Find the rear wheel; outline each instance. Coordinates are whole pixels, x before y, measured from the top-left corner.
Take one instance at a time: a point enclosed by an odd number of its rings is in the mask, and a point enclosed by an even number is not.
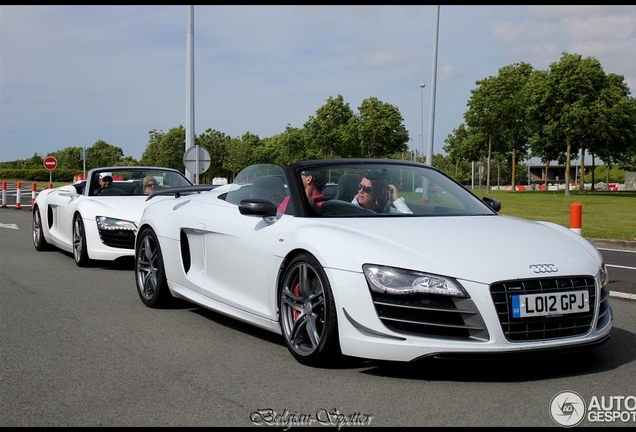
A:
[[[146,306],[155,308],[166,305],[173,298],[168,287],[163,258],[159,243],[153,229],[145,228],[138,236],[135,249],[135,276],[137,291],[141,300]]]
[[[73,222],[73,251],[74,259],[76,263],[79,267],[85,267],[89,265],[90,261],[87,251],[87,246],[85,230],[84,224],[82,219],[80,215],[75,215]]]
[[[39,207],[35,207],[33,210],[32,231],[32,236],[33,244],[36,250],[41,251],[48,250],[49,246],[44,236],[43,229],[43,224],[41,215]]]
[[[328,365],[340,359],[341,355],[339,339],[335,304],[329,282],[323,268],[315,258],[308,254],[301,254],[292,259],[284,273],[279,299],[279,320],[285,343],[295,359],[303,364],[313,366]]]

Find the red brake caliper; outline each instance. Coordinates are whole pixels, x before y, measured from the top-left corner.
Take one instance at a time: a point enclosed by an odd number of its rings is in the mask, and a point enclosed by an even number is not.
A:
[[[300,296],[300,283],[296,284],[293,290],[293,293],[298,296]],[[293,310],[294,322],[298,319],[301,314],[301,312],[297,310]],[[308,338],[308,334],[306,330],[302,330],[300,334],[301,339],[306,339]]]

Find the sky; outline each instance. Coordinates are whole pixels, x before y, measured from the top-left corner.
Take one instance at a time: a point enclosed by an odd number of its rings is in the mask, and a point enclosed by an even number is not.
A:
[[[329,98],[342,97],[356,115],[363,100],[373,97],[398,108],[410,137],[409,147],[423,152],[443,153],[444,140],[461,124],[476,81],[497,75],[500,68],[525,61],[536,70],[546,70],[565,53],[597,58],[606,73],[621,74],[632,91],[636,88],[636,6],[470,6],[466,5],[370,6],[246,6],[201,5],[193,7],[194,111],[194,136],[211,129],[238,138],[248,132],[264,139],[284,132],[287,126],[301,128]],[[156,6],[1,6],[0,11],[0,161],[26,159],[71,147],[90,147],[100,139],[123,150],[124,155],[139,159],[148,145],[151,130],[162,132],[188,124],[188,39],[190,5]]]

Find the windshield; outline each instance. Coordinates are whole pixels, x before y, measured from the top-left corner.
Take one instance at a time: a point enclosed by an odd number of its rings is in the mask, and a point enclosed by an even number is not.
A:
[[[231,185],[227,194],[225,200],[232,203],[237,204],[244,198],[263,198],[268,199],[278,206],[288,195],[287,181],[283,169],[279,166],[271,164],[256,164],[245,168],[238,174]]]
[[[419,164],[380,163],[376,164],[355,164],[320,167],[326,177],[325,186],[322,192],[324,196],[323,204],[318,207],[318,215],[326,216],[366,215],[370,216],[385,215],[395,216],[400,215],[427,215],[444,216],[457,215],[496,214],[493,210],[462,186],[438,171]],[[307,167],[299,171],[310,171]]]
[[[491,215],[497,213],[465,188],[446,175],[426,165],[401,161],[371,160],[356,160],[312,161],[296,163],[285,170],[278,166],[269,164],[259,164],[248,167],[239,173],[223,198],[227,201],[238,205],[242,199],[256,198],[270,200],[276,205],[279,213],[303,216],[331,217],[428,216]]]
[[[88,195],[112,196],[143,195],[147,195],[152,191],[170,187],[177,187],[193,185],[183,174],[178,171],[168,169],[152,167],[129,167],[116,167],[97,170],[92,171],[91,187],[88,191]]]

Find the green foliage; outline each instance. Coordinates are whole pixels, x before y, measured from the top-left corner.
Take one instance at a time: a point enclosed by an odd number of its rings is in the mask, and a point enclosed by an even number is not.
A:
[[[9,180],[27,182],[49,182],[50,178],[54,182],[58,182],[71,183],[73,179],[77,174],[82,173],[82,170],[59,168],[50,171],[44,168],[0,168],[0,179],[7,181]]]
[[[211,183],[213,178],[218,177],[222,177],[229,178],[231,173],[223,167],[223,162],[227,157],[229,145],[231,139],[223,133],[212,129],[208,129],[196,138],[195,143],[208,151],[211,161],[209,169],[201,175],[200,183]]]
[[[329,97],[324,105],[316,111],[316,116],[310,116],[304,127],[308,136],[304,143],[309,144],[305,156],[312,155],[308,158],[319,158],[323,159],[337,157],[355,157],[361,154],[359,143],[355,130],[358,124],[348,103],[344,103],[343,96],[339,95],[335,98]]]
[[[594,183],[602,182],[607,183],[625,183],[625,170],[616,165],[612,166],[610,170],[608,170],[606,165],[603,165],[595,167],[594,172]],[[592,173],[588,173],[590,174],[585,175],[584,179],[586,183],[592,183]]]
[[[408,150],[408,133],[402,123],[403,119],[398,109],[390,104],[383,103],[376,98],[372,97],[364,100],[359,108],[359,119],[356,123],[357,135],[360,139],[361,152],[364,157],[375,158],[384,157],[391,154],[403,152]]]

